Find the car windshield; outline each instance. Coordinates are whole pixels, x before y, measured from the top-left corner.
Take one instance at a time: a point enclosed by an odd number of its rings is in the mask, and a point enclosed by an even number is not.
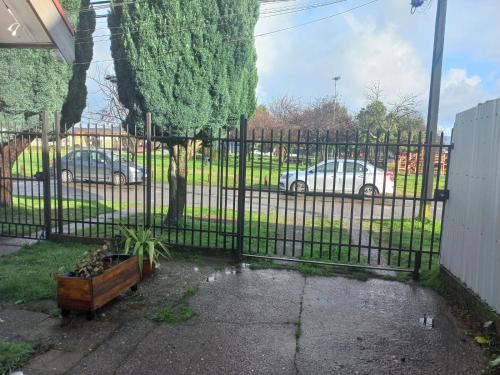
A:
[[[115,161],[119,161],[120,160],[126,162],[127,162],[127,159],[126,154],[120,154],[114,151],[110,150],[104,150],[104,152],[106,156],[109,160]]]

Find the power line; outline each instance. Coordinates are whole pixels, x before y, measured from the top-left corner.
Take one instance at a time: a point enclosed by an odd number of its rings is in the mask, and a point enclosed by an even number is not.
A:
[[[147,2],[133,1],[125,1],[121,3],[112,4],[111,1],[103,1],[91,3],[89,7],[81,8],[64,8],[65,13],[81,13],[90,12],[98,10],[104,10],[106,9],[120,7],[128,5],[137,4],[147,4]],[[261,4],[267,4],[287,2],[297,1],[295,0],[259,0],[258,2]],[[95,6],[92,4],[97,4]]]
[[[340,12],[324,17],[288,27],[279,29],[269,32],[258,34],[254,36],[256,37],[260,37],[277,33],[279,32],[291,30],[319,22],[341,15],[348,13],[352,11],[372,4],[380,0],[373,0],[371,1],[357,6],[344,11]]]
[[[380,0],[372,0],[368,2],[361,4],[355,7],[350,8],[344,11],[339,12],[323,17],[309,21],[299,24],[263,33],[254,35],[255,38],[270,35],[281,32],[295,29],[306,26],[311,24],[320,22],[342,15],[361,8],[372,4]],[[78,42],[74,44],[86,44],[104,42],[118,40],[120,36],[130,33],[128,32],[123,32],[121,33],[117,33],[106,35],[98,36],[101,37],[106,37],[106,39],[101,40],[97,40],[85,42]],[[138,33],[138,31],[133,31],[129,34],[134,34]],[[185,28],[180,30],[178,31],[189,30],[189,28]],[[164,34],[157,34],[158,36],[162,36]],[[117,36],[116,38],[112,38],[113,36]]]
[[[350,0],[331,0],[326,2],[320,2],[307,5],[297,6],[291,7],[275,8],[267,12],[262,10],[260,13],[261,18],[265,18],[285,15],[287,14],[296,13],[319,8],[333,5],[344,2],[348,1]],[[119,30],[122,26],[111,26],[113,27],[102,28],[98,28],[93,30],[89,29],[78,30],[78,32],[94,31],[103,30],[108,30],[118,28]],[[124,34],[122,33],[111,33],[113,34],[98,35],[93,38],[106,37],[110,36]],[[243,15],[237,14],[231,14],[233,15],[222,16],[219,18],[240,17]],[[296,1],[294,0],[286,0],[289,1]],[[137,28],[134,26],[133,30]]]
[[[313,20],[299,24],[284,28],[279,29],[272,31],[255,35],[253,36],[256,38],[270,35],[285,31],[296,29],[302,27],[315,23],[327,20],[350,12],[372,4],[380,0],[371,0],[371,1],[364,3],[341,12],[335,13],[325,17],[323,17]],[[124,60],[129,60],[126,58],[120,58],[116,59],[111,59],[96,61],[91,61],[90,63],[97,63],[110,62]],[[90,64],[87,62],[82,62],[80,63],[75,63],[72,65]],[[239,39],[227,40],[229,41],[234,41],[243,40],[243,38]],[[175,52],[175,50],[171,50],[167,52]],[[289,0],[282,0],[287,1]]]

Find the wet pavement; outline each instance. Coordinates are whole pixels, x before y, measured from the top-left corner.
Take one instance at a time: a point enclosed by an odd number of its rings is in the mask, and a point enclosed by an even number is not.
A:
[[[446,301],[432,291],[419,286],[378,279],[362,281],[340,277],[306,277],[296,271],[274,270],[252,270],[247,267],[232,267],[221,261],[167,261],[155,277],[142,283],[137,293],[128,293],[99,312],[95,320],[88,322],[84,316],[74,315],[63,321],[41,313],[0,310],[0,337],[28,339],[38,342],[44,350],[21,371],[28,375],[65,374],[448,374],[480,374],[486,363],[486,358],[452,315]],[[151,319],[164,306],[174,306],[187,302],[194,313],[193,318],[182,323],[170,324]],[[194,296],[186,297],[186,289],[198,287]],[[420,321],[426,316],[425,325]]]

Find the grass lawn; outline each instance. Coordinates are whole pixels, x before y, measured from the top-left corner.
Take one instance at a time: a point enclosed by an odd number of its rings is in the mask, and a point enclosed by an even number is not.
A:
[[[224,211],[224,217],[218,222],[216,209],[206,209],[188,207],[180,228],[162,228],[162,222],[165,218],[169,207],[164,207],[153,215],[152,223],[156,237],[163,234],[167,243],[179,245],[231,250],[236,249],[236,222],[237,216],[236,212],[230,209]],[[298,222],[295,232],[295,251],[294,256],[302,259],[347,264],[366,264],[366,259],[354,245],[349,248],[349,228],[340,228],[340,222],[336,221],[307,218],[304,227]],[[266,256],[292,256],[294,234],[293,220],[286,221],[284,215],[277,216],[274,212],[267,215],[247,211],[245,215],[243,249],[244,254]],[[78,232],[79,236],[100,237],[112,237],[120,233],[119,226],[99,224]],[[129,226],[143,226],[145,218],[143,213],[122,218],[121,223]],[[333,244],[343,243],[342,248]],[[283,255],[285,244],[287,249]]]
[[[28,246],[23,248],[17,252],[0,258],[0,302],[13,303],[17,304],[31,302],[39,300],[56,298],[56,283],[52,278],[51,274],[63,266],[69,269],[73,268],[81,259],[84,252],[96,246],[73,243],[71,244],[62,244],[50,242],[41,242],[32,246]]]
[[[12,207],[0,207],[0,233],[6,235],[26,236],[37,231],[41,230],[44,224],[43,199],[28,197],[13,197],[13,203]],[[93,218],[105,213],[110,213],[114,211],[118,211],[127,207],[127,202],[122,202],[106,200],[83,200],[63,199],[63,218],[64,224],[77,220],[81,220],[85,218]],[[51,203],[52,219],[54,223],[57,216],[56,210],[57,204],[56,200],[52,199]]]
[[[178,228],[162,228],[162,224],[168,211],[168,206],[161,209],[157,209],[152,216],[152,224],[155,237],[163,235],[166,243],[189,246],[223,249],[234,249],[236,245],[236,212],[229,209],[224,211],[224,217],[218,220],[216,209],[199,208],[188,207],[183,220]],[[118,225],[107,225],[103,223],[75,232],[79,236],[111,238],[121,233]],[[265,248],[266,244],[264,237],[274,238],[275,234],[272,224],[267,231],[261,221],[260,226],[260,238],[252,237],[250,241],[246,240],[244,245],[254,249]],[[245,218],[245,231],[257,234],[259,230],[259,225],[256,212],[251,215],[247,212]],[[120,223],[131,227],[144,225],[145,217],[142,213],[121,218]],[[274,220],[272,214],[269,220]],[[269,242],[268,247],[273,245]]]
[[[397,248],[401,243],[402,251],[384,251],[384,255],[391,265],[411,269],[414,267],[415,255],[408,250],[419,250],[422,242],[422,251],[421,278],[424,285],[427,280],[431,281],[439,271],[439,257],[441,230],[441,222],[437,220],[433,234],[432,221],[427,221],[422,229],[422,222],[414,220],[412,232],[412,219],[407,219],[403,221],[394,221],[391,234],[391,225],[389,221],[384,221],[381,228],[381,223],[378,219],[373,221],[373,241],[378,244],[381,239],[382,246]],[[369,229],[370,223],[365,221],[365,229]],[[380,238],[380,230],[382,230],[382,235]],[[423,228],[423,240],[422,237],[422,230]],[[431,250],[432,243],[432,254],[430,254]]]
[[[420,196],[421,194],[422,182],[423,180],[421,175],[419,175],[418,180],[417,187],[416,185],[416,174],[408,174],[406,178],[406,195],[405,192],[405,175],[400,175],[396,176],[395,184],[397,196],[413,196],[415,193],[415,196]],[[439,189],[444,189],[445,185],[445,177],[440,175],[439,184]],[[437,175],[435,175],[433,181],[434,189],[438,187]],[[415,185],[417,188],[416,193],[415,192]]]
[[[0,375],[7,375],[11,372],[23,366],[34,352],[33,346],[29,343],[17,341],[9,341],[0,339]]]

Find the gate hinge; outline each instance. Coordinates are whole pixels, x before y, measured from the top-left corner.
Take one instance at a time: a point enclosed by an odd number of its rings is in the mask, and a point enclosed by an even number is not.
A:
[[[443,202],[449,199],[449,197],[450,193],[448,189],[436,189],[435,192],[435,200],[438,201]]]

